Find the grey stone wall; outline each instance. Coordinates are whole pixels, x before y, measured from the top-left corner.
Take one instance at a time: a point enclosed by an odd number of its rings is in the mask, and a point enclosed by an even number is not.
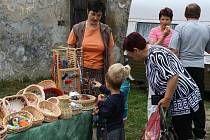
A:
[[[53,46],[62,42],[65,42],[67,35],[69,31],[69,10],[70,4],[69,0],[1,0],[0,3],[0,80],[22,79],[26,77],[33,79],[40,77],[50,77],[50,69],[52,58],[51,60],[52,53],[51,51]]]

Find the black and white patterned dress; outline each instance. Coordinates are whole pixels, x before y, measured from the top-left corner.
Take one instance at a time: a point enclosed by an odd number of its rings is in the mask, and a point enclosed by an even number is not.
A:
[[[146,76],[149,84],[156,95],[164,95],[166,90],[167,85],[167,81],[174,75],[178,74],[179,78],[177,88],[173,96],[170,107],[171,115],[174,116],[186,114],[190,114],[191,108],[194,112],[197,111],[199,107],[199,103],[202,99],[201,98],[200,92],[198,87],[194,81],[188,73],[174,53],[167,49],[157,45],[153,45],[155,46],[150,47],[148,53],[148,57],[146,61],[145,60],[146,70]]]

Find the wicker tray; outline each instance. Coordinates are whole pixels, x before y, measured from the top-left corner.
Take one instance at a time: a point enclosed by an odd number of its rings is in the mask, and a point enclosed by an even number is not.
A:
[[[33,84],[28,86],[24,89],[23,94],[24,94],[28,92],[32,92],[32,93],[36,94],[40,102],[41,101],[45,100],[45,93],[44,95],[43,87],[35,84]]]
[[[7,132],[7,127],[1,124],[0,125],[0,140],[4,140],[6,136]]]
[[[44,119],[44,116],[43,115],[36,107],[32,106],[25,106],[27,107],[22,108],[22,110],[27,111],[32,114],[33,118],[32,122],[32,126],[36,126],[41,125]]]
[[[40,82],[37,84],[41,86],[45,89],[46,88],[56,88],[56,85],[54,81],[50,80],[44,80]]]
[[[96,97],[92,95],[86,95],[88,94],[84,95],[89,97],[90,98],[86,100],[82,100],[82,96],[83,95],[79,96],[79,100],[71,100],[74,102],[80,104],[82,104],[83,107],[82,110],[92,110],[94,108],[96,100]]]
[[[23,131],[31,127],[32,125],[32,121],[33,117],[32,114],[26,111],[18,111],[20,112],[12,113],[10,114],[5,117],[4,117],[3,121],[3,125],[7,126],[8,133],[15,133]],[[15,119],[15,120],[20,117],[21,117],[27,118],[27,123],[29,123],[25,126],[19,127],[16,128],[10,125],[10,122]]]
[[[51,122],[56,121],[61,114],[61,112],[60,108],[56,105],[48,101],[42,101],[38,103],[38,108],[42,113],[44,116],[44,121],[47,122]]]
[[[6,113],[11,114],[9,113],[14,113],[19,111],[24,107],[29,105],[29,103],[26,97],[22,95],[15,95],[11,96],[7,96],[3,98],[2,103],[3,107],[6,109]]]
[[[33,106],[37,106],[39,100],[36,94],[35,94],[31,92],[27,92],[22,95],[24,96],[28,99],[29,103],[29,105]]]

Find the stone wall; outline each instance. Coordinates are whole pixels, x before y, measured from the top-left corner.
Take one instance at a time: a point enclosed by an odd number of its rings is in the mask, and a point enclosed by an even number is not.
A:
[[[52,51],[52,47],[66,40],[67,35],[69,31],[69,15],[70,15],[69,11],[70,4],[69,0],[1,0],[0,3],[0,80],[22,79],[26,77],[32,79],[40,77],[50,77],[50,71]]]
[[[70,8],[71,0],[0,0],[0,80],[10,80],[27,78],[32,79],[42,77],[46,78],[50,76],[51,65],[52,61],[52,48],[58,44],[66,42],[67,36],[69,32],[70,20]],[[105,0],[107,5],[106,22],[113,29],[113,33],[117,46],[120,47],[124,38],[126,34],[127,26],[128,12],[130,5],[131,0]],[[119,47],[116,51],[120,51]],[[120,59],[119,55],[117,59]]]

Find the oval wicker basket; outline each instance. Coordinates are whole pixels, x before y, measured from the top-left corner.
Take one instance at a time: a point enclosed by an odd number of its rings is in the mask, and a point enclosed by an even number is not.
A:
[[[1,124],[0,125],[0,140],[4,140],[6,136],[7,132],[7,127]]]
[[[35,94],[31,92],[27,92],[22,95],[24,96],[28,99],[29,103],[29,105],[33,106],[37,106],[39,100],[36,94]]]
[[[50,102],[51,102],[57,105],[58,107],[59,105],[59,101],[57,97],[51,97],[46,100]]]
[[[61,112],[60,108],[56,105],[48,101],[42,101],[38,103],[38,108],[42,113],[44,116],[44,121],[47,122],[51,122],[56,121],[61,114]]]
[[[2,103],[3,107],[6,109],[6,113],[8,114],[17,112],[21,110],[24,106],[28,106],[29,104],[29,103],[26,97],[22,95],[14,95],[10,96],[7,96],[3,98]]]
[[[27,111],[32,114],[33,118],[32,122],[32,126],[36,126],[41,125],[44,119],[44,116],[43,115],[36,107],[32,106],[27,106],[25,107],[21,110]]]
[[[32,114],[27,111],[22,111],[21,109],[21,111],[13,113],[10,114],[5,117],[4,117],[3,121],[3,125],[7,126],[8,133],[17,133],[25,130],[31,127],[32,125],[32,121],[33,117]],[[14,118],[19,117],[19,116],[23,116],[25,117],[29,120],[28,125],[23,127],[17,128],[13,128],[9,126],[9,122]]]
[[[87,100],[81,100],[82,96],[79,96],[79,100],[71,100],[74,102],[80,104],[82,104],[83,107],[82,110],[92,110],[94,108],[96,100],[96,97],[92,95],[85,95],[89,97],[89,99]]]
[[[41,101],[45,100],[45,94],[43,90],[43,87],[35,84],[33,84],[28,86],[24,89],[23,94],[24,94],[28,92],[32,92],[32,93],[36,94],[40,102]]]
[[[45,88],[56,88],[56,85],[54,81],[50,80],[44,80],[40,82],[36,85],[42,86],[45,90]]]

